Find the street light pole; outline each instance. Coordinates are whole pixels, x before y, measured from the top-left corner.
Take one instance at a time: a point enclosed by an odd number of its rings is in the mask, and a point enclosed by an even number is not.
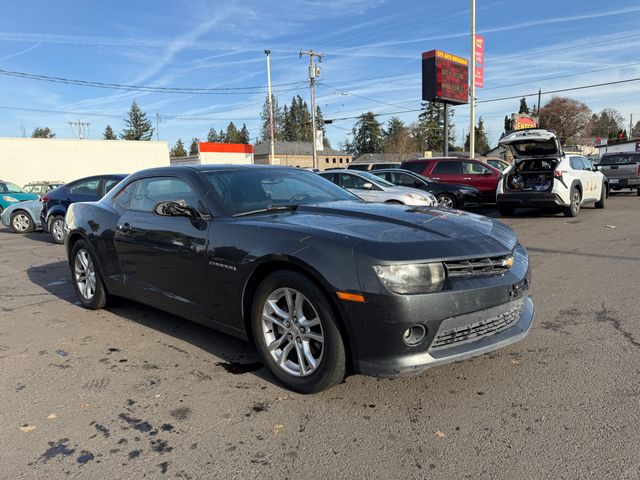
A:
[[[273,164],[275,156],[274,135],[273,103],[272,101],[271,84],[270,61],[270,50],[266,49],[268,50],[264,50],[267,60],[268,89],[268,99],[270,122],[270,145],[269,164]]]
[[[300,58],[303,55],[308,55],[310,61],[309,70],[311,97],[312,128],[312,141],[313,163],[313,168],[318,169],[316,142],[316,120],[315,97],[315,85],[316,69],[314,61],[314,57],[318,57],[320,62],[324,55],[321,53],[316,53],[312,50],[307,51],[300,51]]]
[[[475,42],[476,38],[475,23],[475,0],[471,0],[471,50],[470,54],[471,58],[470,92],[470,129],[469,136],[470,143],[469,158],[475,158]]]

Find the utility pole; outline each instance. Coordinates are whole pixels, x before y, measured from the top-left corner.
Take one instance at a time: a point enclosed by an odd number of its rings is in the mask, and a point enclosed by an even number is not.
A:
[[[629,129],[627,138],[629,141],[632,137],[633,121],[633,115],[631,112],[630,117]]]
[[[312,128],[312,134],[313,168],[318,169],[316,142],[316,120],[315,97],[315,77],[320,73],[316,69],[314,58],[317,57],[321,63],[324,53],[316,53],[312,50],[307,51],[300,51],[300,58],[304,55],[308,55],[310,61],[309,70],[311,97]]]
[[[88,135],[88,128],[90,124],[89,122],[83,122],[79,120],[73,122],[67,122],[70,126],[75,137],[83,141]],[[75,129],[73,128],[77,128],[77,135]],[[86,131],[84,130],[86,126]]]
[[[449,151],[448,140],[449,134],[448,103],[444,101],[444,134],[443,155],[447,158],[449,155]]]
[[[537,109],[538,121],[538,127],[540,127],[540,118],[541,96],[541,89],[539,89],[538,96],[538,105]]]
[[[159,128],[160,114],[158,113],[156,113],[156,140],[159,141]]]
[[[271,88],[270,56],[271,51],[267,49],[263,51],[266,53],[267,65],[268,87],[268,99],[270,122],[270,149],[269,164],[273,164],[275,156],[274,126],[273,110],[273,106]]]
[[[475,23],[475,0],[471,0],[471,48],[470,52],[471,60],[470,99],[470,130],[469,134],[470,140],[470,153],[469,158],[475,158],[475,42],[476,38]]]

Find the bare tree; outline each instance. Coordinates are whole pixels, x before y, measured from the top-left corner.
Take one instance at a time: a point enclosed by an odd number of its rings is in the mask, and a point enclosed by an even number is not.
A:
[[[554,97],[540,109],[540,126],[551,129],[556,131],[561,142],[564,143],[568,138],[586,133],[591,123],[591,117],[592,113],[589,107],[585,104],[574,99],[566,97]]]

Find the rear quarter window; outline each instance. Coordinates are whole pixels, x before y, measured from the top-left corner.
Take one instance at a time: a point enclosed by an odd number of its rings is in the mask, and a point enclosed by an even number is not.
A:
[[[403,163],[400,168],[416,173],[421,174],[426,170],[430,163],[429,161],[419,161],[417,162],[411,162]]]

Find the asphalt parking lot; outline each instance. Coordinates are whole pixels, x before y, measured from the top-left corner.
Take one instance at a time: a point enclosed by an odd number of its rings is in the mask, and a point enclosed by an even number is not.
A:
[[[532,257],[536,322],[525,341],[482,357],[433,369],[420,376],[387,381],[355,375],[327,392],[306,397],[281,388],[258,360],[254,349],[248,344],[149,307],[122,300],[107,310],[94,312],[79,308],[71,285],[63,247],[54,244],[43,234],[18,235],[0,229],[0,434],[2,478],[172,478],[193,479],[216,478],[352,478],[631,479],[640,477],[640,288],[640,197],[624,194],[611,197],[606,210],[584,209],[577,218],[528,213],[504,220],[514,227]]]

